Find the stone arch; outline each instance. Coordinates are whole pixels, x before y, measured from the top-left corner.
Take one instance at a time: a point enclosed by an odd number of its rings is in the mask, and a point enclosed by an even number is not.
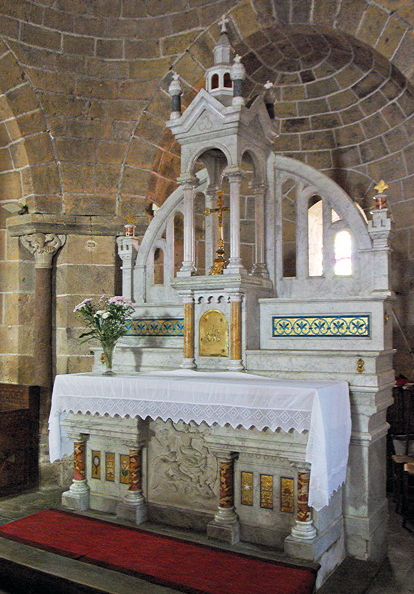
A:
[[[4,169],[7,164],[11,165],[10,175],[14,176],[13,188],[17,191],[17,177],[20,184],[20,197],[25,199],[30,212],[60,212],[62,207],[61,200],[61,191],[59,171],[55,155],[55,149],[42,108],[34,91],[33,86],[27,74],[8,45],[3,41],[1,47],[4,51],[0,59],[0,69],[8,75],[2,77],[1,86],[2,121],[0,126],[4,129],[2,150],[9,155],[10,159],[3,159],[3,171],[7,176],[8,171]]]
[[[248,148],[242,153],[241,158],[241,164],[245,160],[250,161],[253,172],[253,183],[263,183],[263,178],[264,164],[260,164],[260,160],[258,155],[257,155],[255,150]]]

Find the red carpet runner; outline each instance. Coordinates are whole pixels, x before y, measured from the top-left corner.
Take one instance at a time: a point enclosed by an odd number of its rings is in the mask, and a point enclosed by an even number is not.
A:
[[[135,576],[145,580],[193,594],[311,594],[317,574],[311,569],[294,567],[271,561],[260,560],[247,555],[225,551],[206,545],[200,545],[179,539],[166,537],[142,530],[56,510],[46,510],[0,527],[0,536],[44,550]]]

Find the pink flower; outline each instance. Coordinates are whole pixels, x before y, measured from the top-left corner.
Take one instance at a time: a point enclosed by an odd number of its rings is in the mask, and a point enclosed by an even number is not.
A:
[[[92,299],[90,298],[86,298],[80,303],[76,305],[73,311],[75,312],[81,310],[87,303],[92,301]]]

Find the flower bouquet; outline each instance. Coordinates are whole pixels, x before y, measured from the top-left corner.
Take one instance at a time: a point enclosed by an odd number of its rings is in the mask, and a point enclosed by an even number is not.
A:
[[[97,339],[100,343],[104,352],[100,359],[106,364],[106,370],[105,375],[112,375],[112,363],[113,353],[117,340],[127,332],[126,324],[131,315],[134,311],[133,303],[129,300],[121,296],[108,297],[104,295],[99,300],[96,305],[91,298],[87,298],[74,307],[74,312],[78,312],[88,330],[80,335],[81,343],[91,340]]]

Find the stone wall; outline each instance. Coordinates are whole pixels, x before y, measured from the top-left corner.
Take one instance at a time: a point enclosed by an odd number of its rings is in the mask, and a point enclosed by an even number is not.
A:
[[[161,204],[174,188],[179,168],[179,150],[166,126],[171,104],[166,92],[172,66],[183,79],[185,106],[203,84],[204,69],[212,64],[211,51],[218,34],[217,19],[228,12],[230,40],[247,68],[246,93],[251,97],[260,92],[267,79],[276,82],[278,98],[276,113],[280,137],[275,141],[274,151],[298,158],[332,176],[369,213],[375,185],[382,177],[389,185],[389,203],[395,221],[394,260],[398,314],[410,340],[414,333],[410,279],[413,267],[414,195],[414,91],[414,7],[409,0],[241,0],[2,0],[0,7],[0,197],[2,203],[25,198],[30,212],[57,217],[61,225],[71,217],[88,220],[91,226],[71,224],[67,242],[55,261],[56,370],[61,373],[89,368],[89,348],[78,344],[79,323],[71,312],[75,303],[86,296],[117,291],[114,226],[106,223],[95,234],[96,220],[122,222],[127,215],[135,216],[142,231],[147,223],[145,210],[151,200]],[[35,346],[32,338],[33,258],[5,229],[6,210],[0,209],[0,270],[1,274],[0,373],[2,381],[30,383]],[[401,347],[397,370],[409,373],[413,364],[397,332],[397,346]]]

